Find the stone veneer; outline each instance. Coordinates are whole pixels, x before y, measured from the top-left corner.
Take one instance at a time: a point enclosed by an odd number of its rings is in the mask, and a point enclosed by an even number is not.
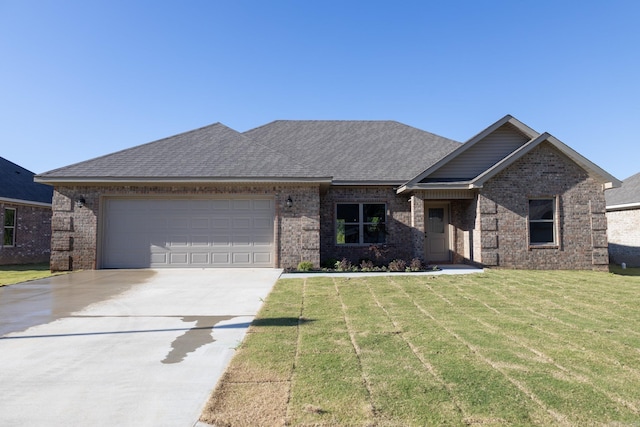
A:
[[[607,228],[604,193],[602,184],[589,177],[587,173],[550,144],[543,143],[526,155],[485,183],[478,196],[476,226],[481,226],[477,235],[480,252],[476,260],[487,266],[528,269],[591,269],[604,271],[608,270]],[[532,198],[559,196],[559,207],[558,246],[533,247],[528,245],[528,200]]]
[[[37,263],[48,262],[50,258],[51,236],[51,222],[52,210],[48,207],[14,203],[0,202],[0,225],[4,225],[4,216],[5,208],[12,208],[16,210],[16,215],[15,246],[8,247],[2,246],[4,228],[0,227],[0,265]]]
[[[640,206],[632,209],[610,211],[606,213],[608,225],[609,254],[612,263],[620,264],[624,262],[628,267],[640,267]]]
[[[100,204],[103,197],[212,197],[228,195],[240,195],[273,196],[275,200],[274,236],[275,244],[275,266],[283,268],[294,267],[302,260],[311,261],[314,265],[319,266],[319,185],[256,184],[252,185],[202,185],[194,186],[189,185],[141,186],[72,186],[55,188],[53,200],[51,270],[56,271],[97,268],[99,264],[97,248],[100,223],[99,217],[101,210]],[[81,196],[86,202],[84,207],[77,207],[74,201]],[[292,208],[285,207],[288,196],[292,198],[293,204]]]

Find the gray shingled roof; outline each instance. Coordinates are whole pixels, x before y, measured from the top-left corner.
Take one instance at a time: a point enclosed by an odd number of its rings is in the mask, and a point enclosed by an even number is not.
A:
[[[423,171],[449,153],[460,146],[460,143],[395,121],[294,121],[280,120],[248,131],[243,134],[254,140],[278,150],[299,161],[311,161],[315,167],[332,176],[335,182],[379,181],[398,183],[404,183]]]
[[[612,206],[629,204],[640,203],[640,173],[638,173],[622,181],[622,187],[610,189],[605,191],[606,203],[607,206]]]
[[[212,125],[100,157],[40,174],[38,178],[44,180],[83,178],[98,179],[200,179],[214,179],[303,178],[315,178],[328,177],[324,173],[307,165],[311,163],[298,162],[279,152],[249,139],[238,132],[219,123]]]
[[[5,159],[0,156],[0,197],[4,198],[43,203],[52,203],[53,188],[47,185],[36,183],[33,181],[34,173]]]
[[[37,175],[45,182],[59,179],[74,180],[89,179],[93,180],[126,179],[264,179],[325,179],[333,177],[334,182],[373,182],[404,183],[458,147],[460,143],[393,121],[276,121],[241,134],[219,123]]]

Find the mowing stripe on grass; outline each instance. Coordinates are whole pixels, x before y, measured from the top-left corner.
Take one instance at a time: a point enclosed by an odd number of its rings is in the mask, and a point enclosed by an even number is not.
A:
[[[498,372],[508,381],[513,384],[516,388],[527,396],[554,419],[558,424],[565,425],[570,425],[566,416],[554,410],[550,407],[521,381],[518,380],[509,375],[506,370],[494,361],[483,355],[480,348],[468,341],[449,327],[442,321],[438,319],[419,303],[414,300],[414,305],[426,316],[433,321],[450,335],[470,349],[473,354],[482,361]],[[403,287],[394,282],[392,282],[395,287],[410,298],[410,296]],[[442,299],[449,305],[453,304],[445,298]],[[426,288],[433,292],[433,290],[428,284]]]

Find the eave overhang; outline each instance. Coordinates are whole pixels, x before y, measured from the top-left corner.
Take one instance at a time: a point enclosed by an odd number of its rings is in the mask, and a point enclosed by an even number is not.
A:
[[[49,203],[34,201],[19,199],[10,198],[4,197],[0,197],[0,202],[7,203],[23,205],[25,205],[43,207],[51,208],[53,203]]]
[[[107,185],[114,184],[118,185],[129,184],[137,185],[178,184],[201,184],[232,183],[284,183],[291,184],[295,183],[306,184],[314,184],[329,185],[332,181],[332,177],[55,177],[39,176],[35,175],[34,181],[40,183],[51,185]]]
[[[635,203],[630,203],[614,205],[610,205],[606,206],[606,211],[614,211],[629,210],[640,209],[640,202],[633,202]]]

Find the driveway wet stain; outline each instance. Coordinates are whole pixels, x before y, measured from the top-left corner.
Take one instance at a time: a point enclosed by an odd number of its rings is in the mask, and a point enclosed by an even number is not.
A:
[[[171,343],[171,349],[165,358],[161,363],[166,364],[178,363],[184,360],[188,354],[193,352],[200,347],[215,341],[212,336],[213,328],[220,322],[232,319],[237,316],[187,316],[181,318],[184,323],[190,323],[197,322],[194,326],[178,337]]]

